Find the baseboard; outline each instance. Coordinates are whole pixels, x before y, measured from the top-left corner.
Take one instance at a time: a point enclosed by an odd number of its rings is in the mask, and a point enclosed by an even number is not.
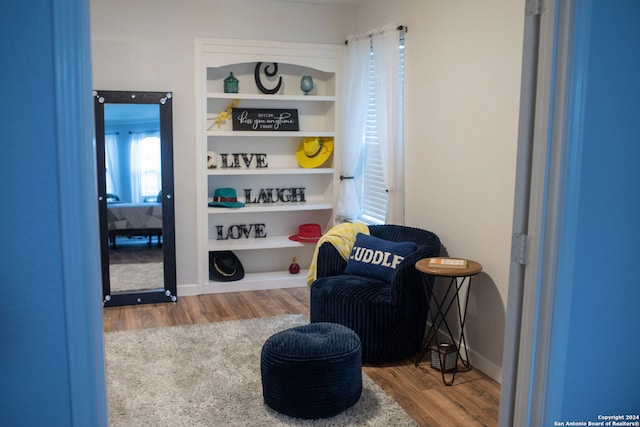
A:
[[[501,385],[502,375],[502,368],[495,364],[476,352],[469,348],[468,351],[470,360],[473,367],[481,372]]]
[[[202,287],[195,284],[185,284],[177,286],[177,291],[178,297],[211,294],[275,289],[298,287],[303,287],[307,285],[306,278],[307,274],[307,270],[303,270],[299,274],[295,275],[279,272],[246,274],[242,280],[229,282],[225,282],[207,281]]]
[[[196,284],[179,284],[177,287],[177,295],[179,299],[179,297],[188,296],[195,296],[200,294],[199,290],[199,286]]]

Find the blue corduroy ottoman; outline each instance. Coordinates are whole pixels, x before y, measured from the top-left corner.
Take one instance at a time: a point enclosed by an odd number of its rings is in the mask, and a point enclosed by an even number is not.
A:
[[[320,322],[292,328],[274,334],[264,343],[261,354],[261,365],[263,396],[266,404],[273,409],[285,415],[300,418],[311,419],[331,417],[352,406],[359,400],[362,389],[361,344],[358,335],[347,327],[332,323]]]

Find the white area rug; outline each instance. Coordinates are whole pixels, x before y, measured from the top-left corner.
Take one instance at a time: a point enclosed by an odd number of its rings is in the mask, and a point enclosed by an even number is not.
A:
[[[305,420],[287,417],[270,409],[263,401],[260,371],[260,351],[267,338],[276,332],[309,322],[301,315],[286,315],[277,317],[109,333],[104,334],[109,422],[109,426],[212,426],[216,427],[253,426],[365,426],[396,427],[417,425],[395,401],[387,395],[363,372],[363,393],[358,403],[335,417],[317,420]]]

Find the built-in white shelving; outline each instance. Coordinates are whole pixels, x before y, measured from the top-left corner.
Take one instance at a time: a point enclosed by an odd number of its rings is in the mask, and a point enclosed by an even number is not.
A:
[[[208,175],[217,175],[221,176],[234,175],[296,175],[298,174],[303,175],[333,175],[336,171],[332,168],[318,168],[312,169],[290,168],[251,169],[216,169],[207,169]]]
[[[297,233],[301,224],[318,223],[324,232],[333,225],[336,196],[339,180],[336,168],[340,160],[339,118],[340,103],[338,97],[342,64],[343,46],[220,39],[197,39],[196,44],[196,77],[199,99],[196,114],[198,144],[198,225],[199,255],[198,259],[199,293],[211,293],[300,286],[306,285],[306,270],[309,266],[315,245],[293,241],[288,237]],[[299,131],[234,131],[229,119],[218,125],[212,121],[237,100],[239,108],[294,109],[298,112]],[[295,155],[296,148],[305,137],[334,138],[333,156],[319,168],[303,168],[298,165]],[[243,264],[245,275],[242,280],[231,282],[209,281],[209,251],[233,251]],[[218,156],[236,153],[261,153],[269,163],[266,168],[243,164],[237,167],[217,163],[215,169],[207,166],[207,153]],[[262,94],[255,81],[254,70],[258,62],[278,65],[278,74],[272,79],[282,79],[281,90],[274,94]],[[261,189],[303,188],[305,201],[283,202],[244,200],[249,195],[255,199]],[[236,209],[208,206],[216,189],[234,187],[238,199],[246,205]],[[258,223],[265,235],[241,235],[219,231]],[[224,93],[222,84],[232,71],[239,82],[239,93]],[[302,75],[312,75],[315,88],[306,96],[299,87]],[[294,256],[304,271],[295,275],[289,274],[288,267]],[[271,80],[264,85],[275,85]]]

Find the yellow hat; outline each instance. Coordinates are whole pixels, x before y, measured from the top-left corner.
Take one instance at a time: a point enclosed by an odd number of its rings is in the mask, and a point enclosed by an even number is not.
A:
[[[330,156],[333,150],[334,140],[331,138],[308,137],[303,139],[297,148],[296,153],[296,158],[300,166],[304,168],[315,168],[321,166]]]

